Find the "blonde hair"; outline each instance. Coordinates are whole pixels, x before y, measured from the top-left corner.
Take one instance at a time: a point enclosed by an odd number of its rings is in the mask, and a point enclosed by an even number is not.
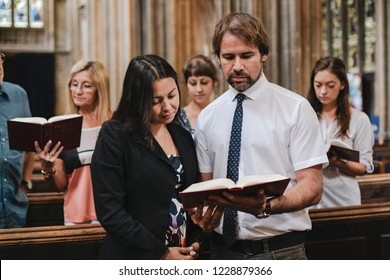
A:
[[[97,94],[97,112],[99,121],[104,122],[111,118],[110,102],[109,83],[109,77],[108,73],[106,69],[102,63],[98,61],[87,61],[79,60],[72,68],[69,77],[67,85],[67,103],[66,114],[79,113],[79,107],[75,105],[71,96],[71,92],[70,88],[72,80],[77,73],[84,71],[89,71],[91,79],[96,88]]]

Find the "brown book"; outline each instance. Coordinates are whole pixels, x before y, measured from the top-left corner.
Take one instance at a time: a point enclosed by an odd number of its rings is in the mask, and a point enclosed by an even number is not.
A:
[[[352,147],[338,139],[331,139],[330,142],[330,146],[327,153],[328,157],[328,158],[334,155],[341,159],[346,160],[352,161],[359,162],[360,158],[360,154],[358,150],[354,150]]]
[[[66,115],[55,116],[47,120],[44,118],[38,117],[18,118],[11,119],[7,121],[9,142],[10,149],[25,151],[31,151],[35,152],[34,142],[38,141],[42,149],[50,139],[54,145],[60,141],[65,150],[76,148],[80,146],[80,142],[82,125],[82,116],[77,114],[70,114]]]
[[[273,197],[282,195],[288,185],[290,178],[277,174],[272,174],[268,175],[255,175],[247,176],[241,179],[235,184],[232,180],[225,178],[220,178],[193,184],[183,191],[178,194],[185,208],[190,208],[199,206],[211,195],[222,195],[222,192],[229,192],[235,195],[248,196],[255,194],[260,188],[263,188],[267,197]]]

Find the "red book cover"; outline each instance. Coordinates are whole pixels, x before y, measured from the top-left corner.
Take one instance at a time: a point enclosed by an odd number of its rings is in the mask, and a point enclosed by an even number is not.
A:
[[[53,145],[60,141],[65,150],[67,150],[79,147],[81,138],[82,120],[82,116],[77,114],[56,116],[47,120],[43,118],[36,117],[26,118],[18,118],[7,120],[9,144],[10,149],[35,152],[34,142],[37,140],[42,148],[50,140],[52,140]]]
[[[240,180],[235,184],[231,179],[223,178],[215,179],[194,184],[189,187],[185,190],[179,193],[179,196],[185,208],[190,208],[199,206],[211,195],[222,195],[222,192],[229,192],[235,195],[249,196],[255,194],[259,188],[263,188],[267,197],[273,197],[282,195],[287,187],[290,180],[290,178],[277,174],[273,174],[269,175],[256,175],[248,176]]]

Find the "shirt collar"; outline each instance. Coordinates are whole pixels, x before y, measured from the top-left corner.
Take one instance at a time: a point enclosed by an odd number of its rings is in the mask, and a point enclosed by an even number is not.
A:
[[[269,83],[267,79],[264,74],[263,72],[261,76],[258,80],[257,80],[255,84],[253,85],[248,89],[242,92],[244,94],[249,98],[253,100],[254,100],[262,94],[263,94],[268,86]],[[230,85],[229,86],[229,91],[231,95],[231,100],[234,100],[235,96],[240,92],[238,91]]]

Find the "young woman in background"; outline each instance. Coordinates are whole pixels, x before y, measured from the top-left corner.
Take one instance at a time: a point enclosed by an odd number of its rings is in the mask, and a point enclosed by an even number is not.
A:
[[[333,154],[329,155],[329,166],[324,169],[323,176],[323,193],[322,198],[317,207],[327,207],[357,205],[361,205],[361,198],[359,186],[355,176],[373,172],[373,154],[374,136],[372,127],[369,118],[365,113],[353,108],[350,103],[349,86],[345,65],[341,59],[333,57],[326,57],[318,60],[312,70],[310,87],[308,99],[318,116],[325,144],[327,148],[331,139],[338,139],[344,142],[360,153],[360,162],[342,160]]]

